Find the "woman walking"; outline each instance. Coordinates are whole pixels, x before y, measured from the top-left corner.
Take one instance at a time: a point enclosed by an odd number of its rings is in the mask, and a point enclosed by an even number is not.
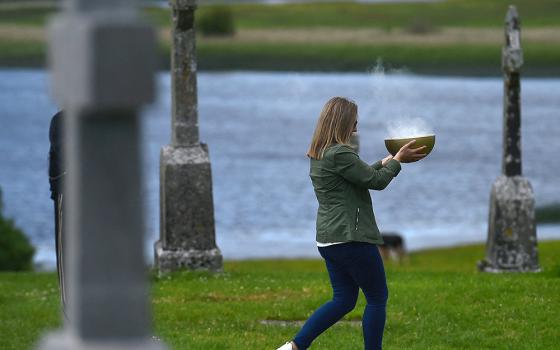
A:
[[[401,164],[420,159],[426,155],[420,152],[426,147],[410,148],[414,140],[403,146],[394,157],[390,155],[370,165],[361,160],[358,155],[349,144],[352,133],[357,131],[357,105],[351,100],[340,97],[333,97],[326,103],[320,115],[307,155],[310,159],[310,176],[319,205],[316,226],[316,239],[319,252],[325,261],[333,291],[333,298],[314,312],[306,322],[293,340],[280,347],[278,350],[306,350],[317,337],[355,307],[360,288],[364,292],[367,304],[363,313],[362,324],[365,350],[382,349],[382,339],[386,316],[386,305],[388,294],[383,263],[376,245],[383,243],[374,215],[369,189],[383,190],[401,170]]]

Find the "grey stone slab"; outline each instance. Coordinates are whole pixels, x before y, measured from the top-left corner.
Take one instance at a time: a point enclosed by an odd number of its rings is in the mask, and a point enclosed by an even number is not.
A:
[[[198,122],[196,36],[194,23],[195,17],[196,1],[188,0],[170,0],[172,6],[173,42],[171,58],[172,104],[172,133],[171,144],[162,148],[160,159],[160,240],[154,245],[155,264],[160,274],[180,269],[197,269],[220,270],[222,266],[222,255],[216,245],[211,165],[206,144],[200,142]]]
[[[486,259],[479,263],[479,269],[488,272],[539,272],[538,253],[536,233],[534,196],[532,188],[528,180],[520,176],[509,176],[501,175],[493,185],[490,200],[490,208]]]
[[[215,224],[214,220],[211,171],[208,155],[204,146],[200,145],[189,147],[179,147],[167,146],[162,149],[160,170],[161,180],[160,202],[161,206],[161,230],[160,237],[164,250],[192,249],[203,250],[216,248],[215,237]]]
[[[144,263],[142,244],[144,233],[142,210],[140,167],[139,120],[133,111],[109,113],[98,111],[76,113],[70,120],[74,122],[73,127],[67,128],[73,132],[69,146],[74,150],[67,153],[69,166],[67,193],[75,193],[69,197],[66,216],[68,232],[79,233],[69,236],[70,258],[69,274],[72,281],[70,297],[70,318],[78,333],[85,338],[126,337],[142,336],[149,331],[150,319],[148,309],[147,269]]]
[[[520,20],[515,6],[510,6],[507,12],[505,22],[505,41],[502,53],[502,68],[504,72],[504,109],[503,142],[504,148],[502,160],[502,173],[509,176],[521,175],[522,171],[521,156],[521,121],[520,98],[521,88],[519,72],[523,63],[522,50],[520,40],[521,33]]]
[[[161,274],[179,270],[181,269],[196,270],[200,270],[221,271],[223,266],[223,260],[220,250],[217,248],[203,250],[187,249],[167,250],[163,248],[161,241],[155,243],[155,255],[156,267]]]
[[[520,20],[515,7],[510,6],[507,13],[505,23],[505,44],[502,53],[502,66],[504,74],[503,127],[503,142],[502,173],[493,184],[490,197],[490,206],[488,224],[486,259],[478,262],[478,270],[486,272],[540,272],[538,261],[537,237],[535,217],[535,204],[533,190],[528,180],[522,177],[521,122],[520,93],[521,93],[520,70],[523,63],[520,39]]]
[[[75,0],[68,3],[65,14],[56,18],[52,24],[53,44],[50,50],[53,63],[54,92],[60,104],[65,110],[65,137],[64,152],[66,166],[64,228],[68,242],[64,244],[68,286],[68,316],[63,331],[42,338],[39,348],[44,350],[143,349],[165,349],[164,344],[152,340],[150,336],[151,319],[147,270],[143,257],[144,223],[141,191],[140,134],[138,110],[153,98],[154,52],[154,34],[150,27],[138,20],[134,1],[108,1],[88,2]]]
[[[172,16],[173,28],[172,32],[173,40],[173,44],[171,52],[172,82],[172,144],[177,145],[190,145],[199,143],[197,87],[197,74],[196,43],[194,21],[195,16],[193,7],[186,10],[180,10],[175,7]]]
[[[147,338],[130,340],[115,339],[108,341],[85,341],[69,332],[57,332],[59,333],[54,333],[42,339],[39,345],[39,349],[74,350],[78,349],[81,350],[164,350],[168,348],[162,343],[151,338]]]
[[[155,35],[150,26],[140,21],[134,16],[121,17],[111,13],[96,13],[92,15],[79,14],[63,14],[55,17],[48,27],[52,43],[49,47],[49,58],[53,80],[53,93],[58,104],[67,108],[73,107],[116,108],[134,108],[144,103],[150,102],[154,99],[153,72],[155,68]]]
[[[504,96],[503,119],[503,145],[502,168],[502,173],[508,176],[517,176],[522,174],[522,161],[521,138],[521,120],[520,97],[521,90],[520,83],[520,74],[515,73],[506,73],[504,77]]]
[[[518,72],[523,64],[523,52],[521,46],[521,21],[515,6],[510,6],[508,9],[505,20],[505,44],[502,50],[502,67],[504,71],[511,72]]]

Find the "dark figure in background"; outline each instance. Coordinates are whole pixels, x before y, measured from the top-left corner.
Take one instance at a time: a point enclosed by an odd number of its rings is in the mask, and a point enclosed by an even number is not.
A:
[[[66,172],[64,164],[62,150],[63,152],[64,132],[64,116],[63,111],[59,111],[51,119],[49,131],[50,148],[49,153],[49,179],[51,194],[51,198],[54,202],[55,220],[55,234],[56,256],[61,302],[63,313],[66,316],[66,296],[64,272],[64,252],[63,245],[64,241],[63,218],[63,213],[64,187],[63,183]]]
[[[403,237],[399,234],[394,232],[383,232],[382,236],[384,243],[378,245],[379,250],[384,261],[387,261],[389,258],[396,262],[401,263],[406,256],[406,251]]]

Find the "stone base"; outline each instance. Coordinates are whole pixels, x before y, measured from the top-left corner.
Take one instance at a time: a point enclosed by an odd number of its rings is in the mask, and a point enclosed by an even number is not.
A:
[[[220,250],[217,248],[206,250],[186,250],[182,249],[178,250],[165,250],[160,240],[155,243],[155,266],[159,271],[160,274],[175,271],[182,269],[197,270],[202,270],[221,271],[223,264],[223,259]]]
[[[164,350],[169,349],[162,342],[148,338],[138,339],[114,339],[102,341],[90,341],[86,342],[67,331],[58,332],[49,334],[40,341],[38,348],[40,350]]]
[[[477,267],[480,272],[495,273],[499,273],[522,272],[533,272],[537,273],[542,271],[540,267],[533,267],[523,266],[516,268],[512,268],[508,269],[492,265],[486,258],[477,262]]]
[[[508,176],[500,175],[493,184],[490,199],[490,206],[486,258],[477,264],[480,271],[487,272],[539,272],[538,253],[533,190],[528,180],[520,176]]]

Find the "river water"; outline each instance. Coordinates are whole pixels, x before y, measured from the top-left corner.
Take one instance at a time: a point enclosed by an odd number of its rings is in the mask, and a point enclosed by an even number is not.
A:
[[[381,231],[396,231],[404,235],[409,250],[482,241],[486,239],[490,187],[501,171],[502,109],[502,80],[498,78],[471,78],[347,73],[289,73],[245,72],[204,73],[199,73],[199,119],[201,139],[209,145],[212,168],[217,241],[226,259],[266,257],[319,257],[314,242],[315,217],[317,206],[309,177],[309,163],[305,154],[321,108],[328,98],[337,95],[350,97],[358,103],[362,159],[371,163],[387,155],[383,141],[389,134],[388,125],[397,122],[405,125],[412,120],[421,120],[436,133],[436,144],[432,154],[418,163],[403,164],[401,172],[384,191],[371,191],[377,221]],[[58,110],[48,92],[48,73],[40,70],[0,70],[0,184],[4,193],[4,213],[28,234],[37,249],[36,262],[51,268],[54,261],[52,209],[47,178],[48,128],[50,117]],[[522,126],[523,172],[533,185],[537,206],[560,201],[560,163],[558,155],[560,148],[560,79],[524,79],[522,85]],[[151,261],[153,244],[159,234],[159,150],[170,141],[170,84],[168,72],[158,74],[158,99],[142,112],[144,169],[143,191],[146,211],[146,255]],[[538,225],[538,239],[560,238],[560,225]]]

